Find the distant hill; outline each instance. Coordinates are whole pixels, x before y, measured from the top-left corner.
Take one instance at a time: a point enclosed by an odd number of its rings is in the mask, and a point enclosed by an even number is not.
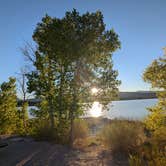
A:
[[[152,91],[138,91],[136,92],[119,92],[119,97],[118,97],[119,99],[117,100],[130,100],[145,99],[150,99],[157,98],[156,96],[156,92]],[[28,102],[30,106],[32,106],[36,105],[36,104],[41,102],[41,100],[39,99],[28,99]],[[22,102],[23,101],[19,99],[17,100],[18,102],[18,106],[20,106]]]
[[[144,99],[150,99],[157,98],[156,93],[157,92],[151,91],[138,91],[136,92],[119,92],[119,99],[122,100],[129,100]]]

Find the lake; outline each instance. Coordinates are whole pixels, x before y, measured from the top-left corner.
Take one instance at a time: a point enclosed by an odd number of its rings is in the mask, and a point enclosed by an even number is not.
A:
[[[110,105],[109,103],[108,111],[104,111],[102,108],[102,107],[98,102],[94,102],[91,109],[87,111],[84,117],[100,117],[100,116],[111,119],[117,118],[130,119],[137,120],[141,120],[145,118],[148,114],[149,113],[147,109],[145,108],[153,106],[157,103],[157,99],[140,99],[138,100],[129,100],[113,101]],[[32,108],[31,106],[29,109]],[[33,108],[35,108],[34,106]],[[31,115],[30,117],[32,117]]]
[[[157,99],[142,99],[137,100],[129,100],[113,101],[110,105],[109,103],[108,111],[104,111],[103,112],[102,107],[99,103],[95,103],[92,107],[87,113],[86,116],[90,117],[92,116],[97,117],[102,116],[110,119],[119,118],[127,119],[140,120],[145,118],[148,114],[149,113],[147,109],[145,108],[150,107],[151,107],[155,105],[157,103]]]

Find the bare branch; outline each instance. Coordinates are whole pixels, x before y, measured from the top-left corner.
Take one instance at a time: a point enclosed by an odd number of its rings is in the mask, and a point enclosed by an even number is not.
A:
[[[24,43],[26,43],[24,47],[25,48],[20,48],[20,49],[22,53],[25,57],[26,58],[28,58],[26,59],[32,63],[36,62],[35,61],[35,48],[32,46],[33,45],[27,42]]]

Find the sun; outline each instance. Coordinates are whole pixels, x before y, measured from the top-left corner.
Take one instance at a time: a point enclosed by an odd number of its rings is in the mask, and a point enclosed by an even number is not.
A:
[[[94,87],[91,89],[92,94],[96,94],[98,91],[98,89]]]
[[[90,113],[92,117],[98,117],[102,115],[102,106],[99,102],[95,101],[93,104],[91,110],[90,108]]]

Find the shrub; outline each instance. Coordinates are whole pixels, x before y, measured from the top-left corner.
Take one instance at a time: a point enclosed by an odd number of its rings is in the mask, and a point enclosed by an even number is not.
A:
[[[129,165],[132,166],[142,166],[142,162],[140,158],[138,157],[140,156],[134,155],[130,155],[129,158]]]
[[[159,128],[152,133],[152,137],[151,140],[152,138],[152,143],[157,145],[160,149],[161,150],[164,148],[166,148],[166,126],[163,126]]]
[[[143,147],[142,149],[142,153],[139,153],[135,155],[130,155],[129,160],[129,165],[132,166],[141,166],[145,165],[150,166],[165,166],[166,164],[166,156],[165,152],[161,151],[160,151],[158,147],[152,146],[154,147],[148,148]]]
[[[49,124],[48,121],[43,119],[44,120],[35,119],[31,120],[29,128],[31,128],[30,132],[29,130],[30,134],[31,135],[37,139],[44,140],[44,139],[48,139],[52,137],[51,134],[51,130],[48,124]]]
[[[23,122],[21,119],[18,119],[16,125],[17,123],[16,127],[17,126],[15,133],[22,136],[26,136],[28,134],[25,129]]]
[[[146,155],[146,160],[147,160],[146,162],[148,166],[165,166],[166,164],[166,152],[162,151],[157,147],[153,145],[152,150],[148,153],[144,154]]]
[[[29,127],[30,130],[29,131],[30,135],[34,137],[35,139],[40,140],[44,140],[56,142],[56,143],[67,144],[69,140],[68,138],[69,132],[69,128],[67,126],[65,122],[63,124],[59,125],[55,125],[55,126],[54,130],[51,129],[49,123],[48,119],[44,119],[40,120],[38,119],[34,119],[28,124],[30,124]]]
[[[135,151],[135,147],[136,148],[144,142],[145,138],[145,137],[142,124],[139,122],[130,121],[124,120],[116,120],[112,122],[104,127],[101,133],[101,138],[106,146],[107,146],[112,149],[112,151],[116,153],[117,152],[128,154],[132,151]]]
[[[148,142],[147,142],[140,146],[138,150],[137,149],[137,153],[132,155],[129,160],[130,166],[133,166],[132,163],[136,163],[136,160],[139,161],[137,160],[141,161],[141,164],[137,166],[147,165],[150,166],[162,166],[166,165],[166,150],[165,152],[166,144],[166,135],[165,131],[166,131],[164,126],[157,129],[157,130],[153,132],[150,138],[148,138]]]

